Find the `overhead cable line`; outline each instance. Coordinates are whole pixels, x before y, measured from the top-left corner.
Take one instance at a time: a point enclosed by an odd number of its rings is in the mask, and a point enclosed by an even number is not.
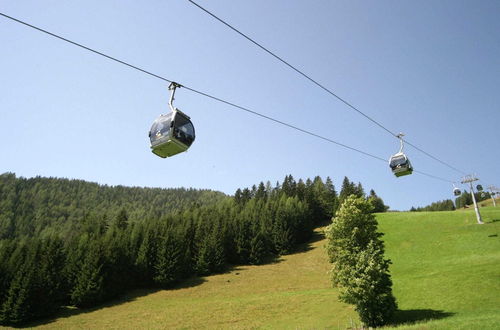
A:
[[[383,162],[387,163],[386,159],[336,141],[331,139],[299,127],[271,117],[257,112],[250,109],[225,100],[220,98],[184,85],[178,85],[181,87],[198,94],[225,104],[235,108],[274,122],[325,141],[359,153]],[[11,20],[49,35],[56,38],[94,53],[121,64],[151,76],[167,82],[172,83],[173,81],[129,63],[91,48],[53,33],[46,30],[20,20],[0,12],[0,15]],[[414,171],[427,176],[442,181],[451,182],[452,181],[419,171]]]
[[[127,66],[144,73],[157,78],[171,83],[172,81],[160,76],[138,67],[118,59],[114,57],[110,56],[91,48],[58,35],[38,27],[25,22],[0,12],[0,15],[16,22],[24,25],[59,39],[94,53],[102,56],[119,63]]]
[[[396,138],[398,138],[398,133],[393,132],[379,122],[360,110],[356,107],[313,78],[309,75],[300,70],[281,57],[276,54],[253,39],[228,23],[211,12],[194,1],[192,0],[186,0],[194,5],[227,27],[232,30],[258,47],[284,64],[291,69],[317,86],[343,103],[353,110]],[[404,142],[431,158],[452,169],[460,173],[464,174],[466,173],[430,154],[406,140]]]
[[[223,20],[203,7],[192,0],[187,0],[197,7],[223,24],[252,43],[266,52],[299,74],[313,83],[345,104],[349,107],[375,124],[390,134],[396,137],[397,133],[392,132],[374,119],[369,116],[358,109],[354,106],[314,79],[285,60],[257,42],[228,23]]]
[[[430,174],[417,170],[413,170],[413,172],[421,174],[431,178],[449,183],[453,183],[453,181],[446,179]]]

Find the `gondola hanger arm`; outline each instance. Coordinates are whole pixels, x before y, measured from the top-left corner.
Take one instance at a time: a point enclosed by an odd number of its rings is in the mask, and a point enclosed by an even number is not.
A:
[[[169,101],[169,106],[172,112],[176,111],[173,105],[174,97],[176,89],[181,87],[183,86],[177,83],[172,81],[169,86],[168,89],[171,90],[171,93]]]
[[[400,140],[400,148],[399,153],[403,153],[404,143],[403,144],[403,139],[404,133],[400,132],[396,137]]]

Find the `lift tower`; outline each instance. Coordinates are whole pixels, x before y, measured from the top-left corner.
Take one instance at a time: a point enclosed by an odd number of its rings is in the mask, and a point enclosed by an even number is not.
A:
[[[496,203],[495,198],[499,190],[497,187],[490,185],[488,188],[490,191],[493,202],[494,207],[496,207]]]
[[[468,175],[464,177],[463,177],[461,182],[462,184],[469,183],[473,202],[478,224],[484,224],[481,217],[477,203],[475,198],[474,191],[473,187],[472,182],[480,180],[474,175]]]

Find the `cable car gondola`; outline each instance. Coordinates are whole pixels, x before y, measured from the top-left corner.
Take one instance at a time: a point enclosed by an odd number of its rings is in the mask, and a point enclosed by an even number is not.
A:
[[[174,82],[173,81],[168,88],[172,91],[170,96],[169,105],[171,112],[165,115],[160,115],[154,122],[150,130],[149,135],[152,152],[162,158],[170,157],[187,150],[195,140],[195,132],[194,127],[189,117],[178,109],[174,107],[172,103],[174,99],[175,89],[181,86]]]
[[[453,184],[453,188],[454,186],[453,193],[455,196],[460,196],[461,194],[461,190],[455,186],[454,182]]]
[[[476,187],[477,190],[479,191],[483,191],[483,188],[481,184],[478,184]]]
[[[399,152],[390,157],[389,164],[392,171],[396,177],[398,177],[412,174],[413,168],[410,161],[407,156],[403,152],[403,141],[402,137],[405,134],[401,133],[396,136],[400,139],[400,148]]]

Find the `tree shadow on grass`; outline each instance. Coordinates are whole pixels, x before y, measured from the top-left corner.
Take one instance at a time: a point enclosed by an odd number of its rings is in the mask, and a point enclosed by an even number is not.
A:
[[[289,254],[293,255],[294,254],[304,253],[309,251],[315,248],[316,247],[312,247],[313,243],[323,240],[325,237],[324,233],[319,231],[314,231],[311,237],[307,242],[299,244],[297,247],[292,250]]]
[[[116,306],[134,301],[142,297],[164,290],[160,288],[144,288],[140,289],[133,289],[116,298],[93,307],[87,308],[78,308],[71,306],[65,306],[60,308],[59,312],[55,313],[53,316],[13,326],[13,328],[31,328],[52,323],[58,320],[74,316],[81,314],[93,312],[102,309]],[[206,280],[200,277],[193,277],[182,281],[165,290],[175,290],[197,286],[205,282]]]
[[[70,306],[61,307],[60,311],[50,317],[37,320],[14,326],[16,328],[30,328],[48,324],[55,322],[57,319],[66,318],[85,313],[88,313],[105,308],[116,306],[137,300],[137,299],[162,290],[161,288],[143,288],[141,289],[133,289],[114,299],[90,308],[78,308]],[[324,239],[324,232],[315,230],[310,238],[307,242],[300,244],[289,253],[289,255],[304,253],[314,249],[313,244]],[[197,286],[207,281],[202,277],[193,277],[182,281],[165,290],[177,290]],[[226,268],[221,272],[209,275],[213,275],[234,272],[235,275],[239,275],[239,270],[242,270],[245,265],[236,265],[228,264]],[[274,255],[268,255],[259,265],[273,264],[282,262],[284,260],[282,256]]]
[[[397,310],[390,323],[393,326],[406,325],[424,321],[437,320],[449,317],[455,315],[455,313],[429,309],[413,309],[411,310]]]
[[[262,262],[254,266],[266,265],[279,263],[285,260],[283,257],[287,255],[293,255],[307,252],[317,247],[311,246],[316,242],[323,240],[325,236],[322,231],[315,230],[312,234],[308,241],[300,244],[295,247],[288,253],[284,255],[269,254],[263,258]],[[218,274],[225,274],[234,272],[242,269],[242,267],[248,266],[251,264],[228,264],[224,270]],[[235,274],[239,276],[239,273]]]

